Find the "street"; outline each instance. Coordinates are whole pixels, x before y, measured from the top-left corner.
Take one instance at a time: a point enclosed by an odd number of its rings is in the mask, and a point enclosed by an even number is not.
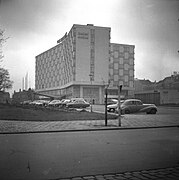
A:
[[[170,167],[178,165],[179,161],[179,130],[177,126],[173,128],[145,129],[118,130],[102,131],[67,132],[32,134],[0,134],[0,179],[48,179],[63,178],[98,174],[117,173],[127,171],[145,170],[149,169]]]

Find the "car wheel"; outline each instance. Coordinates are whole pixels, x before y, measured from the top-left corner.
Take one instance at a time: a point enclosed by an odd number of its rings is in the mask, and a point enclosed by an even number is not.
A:
[[[130,114],[130,112],[127,108],[125,111],[125,114]]]
[[[157,110],[155,109],[151,109],[150,114],[156,114]]]

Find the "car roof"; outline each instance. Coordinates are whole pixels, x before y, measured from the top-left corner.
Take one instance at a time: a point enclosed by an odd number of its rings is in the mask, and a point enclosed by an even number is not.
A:
[[[142,100],[136,99],[127,99],[124,101],[140,101]]]

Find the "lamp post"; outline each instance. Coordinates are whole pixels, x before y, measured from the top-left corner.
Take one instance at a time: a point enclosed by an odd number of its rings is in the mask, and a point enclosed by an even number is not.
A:
[[[105,126],[107,126],[107,101],[108,93],[108,89],[110,82],[110,80],[107,85],[105,87]]]
[[[121,107],[120,99],[121,101],[120,97],[122,88],[122,85],[118,85],[118,125],[121,126],[121,108],[120,105]]]
[[[92,108],[92,91],[90,87],[90,107],[91,113],[93,111]],[[91,73],[89,74],[90,80],[91,85],[92,85],[92,79],[93,75]],[[91,87],[92,87],[93,86],[91,86]]]
[[[108,94],[107,90],[108,90],[106,86],[105,88],[105,126],[107,126],[107,98]]]

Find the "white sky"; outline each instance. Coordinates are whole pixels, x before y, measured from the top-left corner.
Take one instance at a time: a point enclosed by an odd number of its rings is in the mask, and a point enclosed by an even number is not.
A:
[[[135,45],[135,77],[148,79],[152,81],[158,81],[167,76],[169,76],[175,71],[179,71],[179,20],[179,0],[0,0],[0,27],[6,30],[6,36],[11,37],[3,47],[3,52],[5,57],[1,66],[9,70],[10,76],[14,82],[12,91],[22,89],[22,79],[28,71],[29,77],[29,84],[33,89],[35,85],[35,56],[56,45],[56,41],[61,38],[64,34],[70,30],[73,24],[92,24],[99,26],[111,27],[111,42],[116,43]]]

